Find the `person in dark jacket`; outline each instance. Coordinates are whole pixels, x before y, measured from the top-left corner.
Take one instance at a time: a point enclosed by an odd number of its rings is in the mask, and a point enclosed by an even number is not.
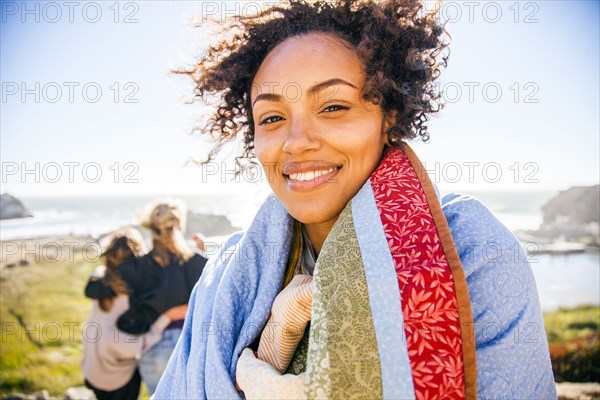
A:
[[[120,316],[117,322],[118,329],[127,333],[138,335],[148,332],[155,321],[164,313],[168,311],[172,321],[163,332],[160,341],[143,354],[139,362],[140,373],[149,393],[153,394],[181,332],[191,291],[200,277],[207,259],[193,251],[185,240],[183,234],[186,218],[186,209],[182,202],[168,201],[154,205],[142,222],[142,226],[152,233],[153,250],[141,257],[130,259],[121,267],[121,276],[130,288],[130,308]],[[96,282],[89,282],[85,291],[87,297],[98,299],[115,295],[106,283],[101,280]],[[202,251],[203,242],[196,240],[197,246]]]

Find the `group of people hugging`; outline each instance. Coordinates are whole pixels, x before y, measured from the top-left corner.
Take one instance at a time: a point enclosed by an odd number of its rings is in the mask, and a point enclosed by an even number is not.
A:
[[[180,335],[192,288],[199,279],[207,260],[202,254],[205,247],[200,235],[193,235],[197,249],[193,249],[184,238],[186,211],[184,203],[174,201],[166,201],[153,205],[142,221],[142,227],[149,231],[152,239],[152,249],[146,253],[144,238],[139,230],[132,227],[121,228],[103,239],[103,263],[92,272],[85,288],[85,295],[94,300],[88,323],[95,327],[95,334],[84,337],[82,365],[86,386],[93,391],[98,400],[109,399],[137,399],[143,381],[151,395],[154,391]]]

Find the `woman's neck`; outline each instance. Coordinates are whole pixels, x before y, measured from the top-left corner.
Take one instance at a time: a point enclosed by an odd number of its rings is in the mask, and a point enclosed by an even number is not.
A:
[[[312,244],[316,254],[318,256],[325,240],[331,230],[337,219],[337,218],[322,223],[308,224],[304,224],[304,227],[309,238]]]

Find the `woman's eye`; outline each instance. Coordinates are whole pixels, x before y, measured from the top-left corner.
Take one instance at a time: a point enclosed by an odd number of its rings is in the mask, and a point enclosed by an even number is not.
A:
[[[342,110],[347,110],[350,108],[345,106],[339,105],[330,105],[323,109],[323,112],[330,112]]]
[[[283,120],[283,118],[279,116],[270,116],[266,118],[265,118],[260,121],[259,125],[269,124],[277,122]]]

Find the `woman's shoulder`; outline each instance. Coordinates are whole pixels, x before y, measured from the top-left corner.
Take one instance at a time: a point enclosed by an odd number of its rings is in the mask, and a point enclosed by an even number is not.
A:
[[[467,277],[472,273],[474,268],[478,265],[477,261],[483,261],[487,264],[493,261],[498,261],[502,258],[522,252],[519,240],[480,200],[473,196],[455,193],[444,195],[441,202],[442,208],[458,252],[463,264]]]
[[[216,245],[216,249],[215,253],[223,255],[223,253],[227,253],[232,251],[232,249],[236,247],[241,241],[243,237],[246,232],[244,231],[237,231],[230,235],[225,241],[221,243]]]
[[[164,270],[154,259],[151,252],[135,258],[136,267],[135,271],[130,270],[130,278],[135,281],[137,286],[140,290],[144,290],[155,284],[156,280],[160,278],[164,272]]]
[[[218,281],[230,259],[234,254],[245,232],[243,231],[238,231],[229,236],[224,243],[217,243],[213,245],[208,253],[207,251],[207,258],[203,270],[202,275],[212,281],[218,277],[217,281]]]
[[[464,235],[471,234],[491,236],[499,236],[510,234],[510,232],[479,199],[474,196],[456,193],[450,193],[443,196],[441,200],[442,209],[451,228]]]
[[[196,279],[200,276],[206,264],[208,259],[204,256],[198,253],[194,253],[183,265],[188,274],[192,274]]]
[[[131,255],[123,261],[121,265],[119,267],[119,271],[122,273],[126,273],[134,271],[135,272],[138,270],[139,266],[139,260],[137,256]]]
[[[497,291],[502,293],[502,297],[518,297],[517,295],[527,296],[536,292],[535,283],[529,262],[532,256],[525,252],[518,238],[501,222],[494,215],[483,203],[474,197],[452,193],[443,198],[442,207],[467,279],[468,286],[475,288],[479,282],[493,283],[488,289],[487,293],[480,294],[488,301],[492,298],[491,294]]]
[[[237,231],[229,236],[225,243],[224,247],[229,247],[234,245],[238,243],[242,238],[245,233],[245,231]]]
[[[151,251],[141,256],[137,257],[136,261],[141,270],[145,273],[150,273],[153,271],[160,271],[163,269],[158,263],[155,259],[152,251]]]

